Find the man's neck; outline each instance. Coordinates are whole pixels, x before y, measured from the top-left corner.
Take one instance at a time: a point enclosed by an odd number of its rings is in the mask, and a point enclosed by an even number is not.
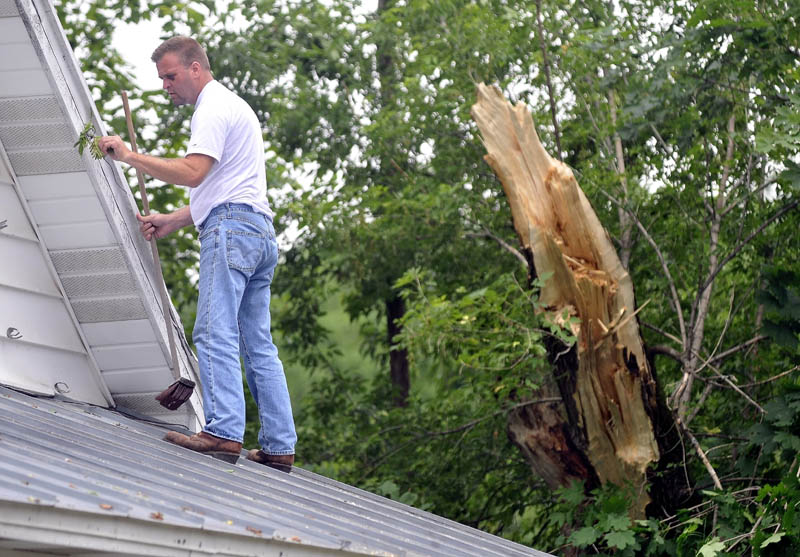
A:
[[[194,105],[196,105],[199,99],[202,92],[207,85],[214,80],[213,76],[209,74],[207,77],[205,77],[199,81],[199,87],[197,95],[192,103]]]

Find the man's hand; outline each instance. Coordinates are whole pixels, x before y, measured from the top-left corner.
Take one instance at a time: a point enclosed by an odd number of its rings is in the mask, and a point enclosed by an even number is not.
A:
[[[140,222],[140,230],[145,239],[149,241],[153,237],[158,238],[162,238],[183,227],[193,223],[188,206],[171,213],[164,214],[154,213],[144,216],[137,213],[137,218]]]
[[[103,153],[115,160],[126,163],[131,151],[119,136],[103,136],[98,139],[98,146]]]

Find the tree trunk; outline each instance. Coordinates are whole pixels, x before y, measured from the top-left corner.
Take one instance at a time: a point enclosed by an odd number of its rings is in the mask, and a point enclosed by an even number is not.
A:
[[[394,338],[402,329],[398,324],[398,320],[402,318],[405,313],[405,305],[400,295],[391,295],[384,300],[387,317],[387,344],[389,348],[389,356],[390,378],[392,389],[392,401],[394,406],[407,406],[410,386],[409,366],[407,350],[397,348]],[[380,82],[380,102],[383,107],[387,107],[394,103],[394,92],[398,80],[395,72],[394,55],[394,45],[385,36],[377,41],[376,60],[376,67]],[[390,153],[385,153],[381,155],[380,166],[380,175],[383,181],[390,183],[394,180],[397,173]],[[385,12],[394,6],[396,0],[379,0],[376,12],[378,19]]]
[[[392,388],[392,399],[395,406],[403,407],[407,405],[410,386],[409,366],[407,349],[397,347],[394,337],[403,330],[398,320],[405,314],[404,300],[399,296],[386,302],[387,324],[387,339],[389,350],[390,377]]]
[[[636,490],[636,500],[630,503],[633,516],[642,516],[649,501],[650,474],[662,458],[662,448],[675,440],[670,414],[665,407],[640,336],[632,283],[605,231],[568,167],[548,155],[538,139],[529,111],[522,103],[513,108],[497,89],[480,84],[472,115],[482,134],[488,153],[485,158],[502,182],[511,208],[514,226],[523,248],[532,254],[534,276],[549,276],[539,296],[553,320],[560,323],[564,315],[578,318],[579,323],[571,326],[578,342],[566,353],[558,340],[547,348],[554,366],[552,382],[544,387],[543,396],[561,395],[562,404],[525,406],[510,416],[508,427],[510,438],[520,447],[534,471],[552,487],[568,484],[573,479],[585,480],[588,488],[607,481],[621,486],[631,481]]]

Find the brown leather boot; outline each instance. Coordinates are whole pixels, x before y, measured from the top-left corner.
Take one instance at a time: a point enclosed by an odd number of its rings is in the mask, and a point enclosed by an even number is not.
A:
[[[247,459],[273,468],[288,473],[290,472],[295,459],[295,454],[285,455],[270,455],[259,449],[251,449],[246,456]]]
[[[230,463],[235,463],[239,457],[242,447],[241,443],[230,440],[220,438],[205,432],[200,432],[191,436],[188,436],[174,431],[170,431],[165,435],[164,440],[200,453],[207,454]]]

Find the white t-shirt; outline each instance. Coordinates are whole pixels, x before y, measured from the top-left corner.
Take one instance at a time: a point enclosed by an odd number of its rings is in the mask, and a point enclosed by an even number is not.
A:
[[[216,160],[200,185],[190,190],[190,212],[196,227],[201,224],[215,206],[229,202],[249,204],[256,210],[272,217],[266,194],[265,155],[261,128],[256,115],[247,103],[216,80],[212,80],[204,86],[198,97],[191,123],[191,137],[186,154],[204,154]]]

